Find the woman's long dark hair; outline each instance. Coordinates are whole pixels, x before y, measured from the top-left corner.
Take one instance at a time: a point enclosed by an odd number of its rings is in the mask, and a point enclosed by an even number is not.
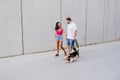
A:
[[[58,26],[59,23],[62,24],[59,22],[56,22],[55,29],[56,30],[60,29],[60,26]]]

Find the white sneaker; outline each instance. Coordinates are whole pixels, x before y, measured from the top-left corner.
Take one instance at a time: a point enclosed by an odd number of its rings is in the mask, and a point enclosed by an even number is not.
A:
[[[70,62],[74,62],[74,58],[72,58],[71,57]]]
[[[65,55],[64,60],[66,60],[67,56],[66,57]]]

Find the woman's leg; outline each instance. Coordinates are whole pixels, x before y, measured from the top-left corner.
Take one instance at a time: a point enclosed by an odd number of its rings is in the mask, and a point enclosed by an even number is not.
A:
[[[59,56],[59,42],[60,41],[56,40],[56,44],[57,54],[54,56]]]
[[[60,49],[61,49],[64,51],[65,57],[67,54],[64,48],[63,47],[63,41],[60,41],[59,46],[60,44]]]

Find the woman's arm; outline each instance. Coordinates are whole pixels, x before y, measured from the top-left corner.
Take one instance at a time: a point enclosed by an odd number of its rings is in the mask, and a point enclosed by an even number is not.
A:
[[[63,27],[61,27],[63,31],[63,36],[64,34],[66,38],[67,37],[67,33],[65,32]]]

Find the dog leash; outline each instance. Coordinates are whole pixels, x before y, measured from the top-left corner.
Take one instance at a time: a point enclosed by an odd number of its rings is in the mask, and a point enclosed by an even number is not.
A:
[[[75,41],[77,49],[78,47],[79,49],[79,45],[77,40],[75,38],[74,42]]]

